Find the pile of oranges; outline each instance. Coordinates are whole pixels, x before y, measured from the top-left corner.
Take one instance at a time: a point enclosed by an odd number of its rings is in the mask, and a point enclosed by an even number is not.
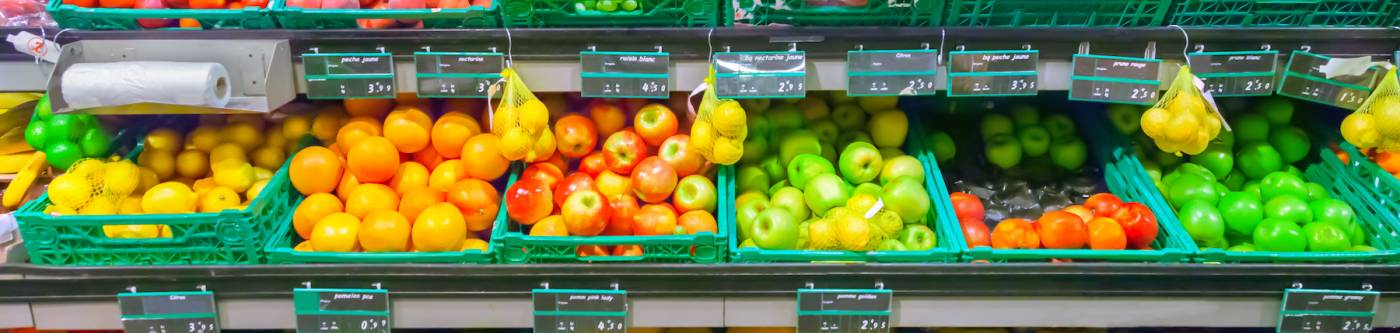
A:
[[[1380,168],[1400,180],[1400,153],[1391,152],[1374,148],[1359,148],[1361,153],[1373,162],[1377,164]],[[1344,163],[1350,163],[1350,155],[1346,151],[1333,147],[1333,151],[1338,158]]]
[[[288,165],[291,184],[306,197],[294,211],[292,222],[297,233],[304,241],[294,247],[298,251],[335,252],[432,252],[476,250],[486,251],[488,243],[479,237],[490,228],[500,209],[500,193],[490,182],[501,177],[508,171],[509,163],[501,154],[497,136],[483,132],[480,121],[482,106],[478,100],[455,100],[442,102],[435,117],[431,102],[414,98],[411,94],[395,99],[346,99],[342,108],[333,105],[320,113],[345,114],[334,135],[317,135],[326,147],[309,147],[298,152]]]

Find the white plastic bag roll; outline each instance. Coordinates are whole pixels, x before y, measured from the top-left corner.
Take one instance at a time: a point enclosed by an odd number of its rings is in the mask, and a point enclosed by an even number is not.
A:
[[[74,64],[63,74],[61,85],[62,96],[71,109],[79,109],[106,106],[116,106],[140,103],[155,103],[222,108],[228,104],[231,94],[230,82],[226,69],[220,63],[166,62],[141,62],[87,63]]]

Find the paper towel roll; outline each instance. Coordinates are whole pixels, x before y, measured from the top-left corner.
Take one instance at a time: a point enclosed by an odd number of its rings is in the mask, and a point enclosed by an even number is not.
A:
[[[61,89],[63,98],[71,108],[78,109],[105,106],[117,106],[144,102],[222,108],[228,104],[231,94],[231,85],[226,69],[218,63],[174,62],[115,62],[111,63],[83,63],[71,65],[62,76]]]

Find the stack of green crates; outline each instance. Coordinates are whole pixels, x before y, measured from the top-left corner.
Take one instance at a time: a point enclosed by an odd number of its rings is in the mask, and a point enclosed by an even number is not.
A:
[[[417,20],[422,22],[423,28],[430,29],[493,28],[499,26],[499,1],[492,1],[491,7],[472,6],[465,8],[428,8],[406,9],[312,9],[286,6],[285,1],[279,0],[271,12],[283,29],[352,29],[359,28],[358,19],[384,19]]]
[[[944,0],[870,0],[840,1],[841,5],[833,5],[831,0],[794,0],[790,1],[768,0],[721,0],[732,1],[725,9],[729,12],[725,19],[731,23],[757,25],[779,24],[799,26],[877,26],[900,27],[920,27],[937,26],[941,23]],[[817,1],[826,3],[810,3],[806,1]]]
[[[600,0],[507,0],[502,9],[504,26],[528,28],[569,27],[716,27],[721,21],[721,0],[636,0],[637,6],[634,10],[619,9],[609,12],[594,9],[581,11],[576,9],[578,5],[591,4],[596,8]],[[619,7],[623,1],[606,0]]]
[[[1344,169],[1347,177],[1356,182],[1358,186],[1364,187],[1369,199],[1375,201],[1378,205],[1378,214],[1385,216],[1400,216],[1400,179],[1383,169],[1378,165],[1368,159],[1350,143],[1341,143],[1341,149],[1349,156],[1348,161],[1342,162],[1339,158],[1338,162],[1344,165]]]
[[[247,7],[240,9],[142,9],[120,8],[97,8],[81,7],[70,4],[65,4],[60,0],[51,0],[46,9],[61,28],[83,30],[140,30],[145,28],[138,26],[136,20],[145,18],[172,19],[190,18],[199,21],[202,29],[276,29],[277,25],[272,16],[270,8],[282,5],[283,0],[272,0],[266,8]]]
[[[1174,0],[1173,11],[1169,20],[1170,24],[1193,26],[1280,27],[1382,27],[1395,24],[1400,8],[1400,2],[1393,0]]]
[[[1030,0],[952,0],[947,8],[946,26],[1007,27],[1125,27],[1158,26],[1162,24],[1171,0],[1087,0],[1065,1]]]

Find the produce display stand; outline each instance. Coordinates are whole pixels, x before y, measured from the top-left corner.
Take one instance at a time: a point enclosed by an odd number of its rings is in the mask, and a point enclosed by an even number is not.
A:
[[[137,19],[148,18],[178,19],[189,18],[196,20],[203,29],[274,29],[278,27],[276,22],[271,15],[271,8],[282,5],[285,0],[273,0],[268,3],[267,8],[247,7],[240,9],[143,9],[121,8],[88,8],[65,3],[61,0],[54,0],[49,2],[47,10],[60,25],[65,28],[88,30],[137,30],[144,29],[137,24]]]

